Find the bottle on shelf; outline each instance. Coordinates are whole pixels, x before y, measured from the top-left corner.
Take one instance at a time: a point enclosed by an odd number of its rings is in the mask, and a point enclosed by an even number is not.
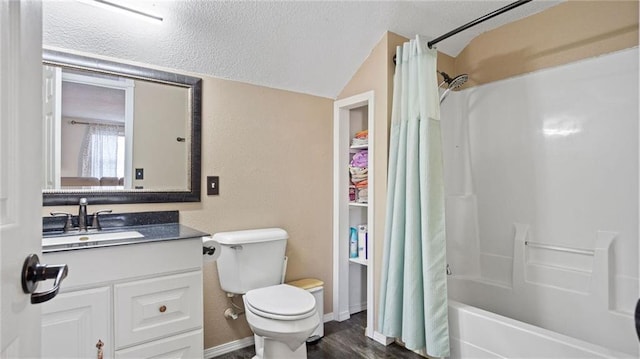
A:
[[[349,257],[352,258],[357,258],[358,256],[358,236],[357,229],[353,227],[350,227],[350,238],[349,253]]]
[[[367,247],[368,235],[368,231],[367,226],[366,224],[362,224],[358,226],[357,242],[358,252],[358,257],[362,260],[368,259]]]

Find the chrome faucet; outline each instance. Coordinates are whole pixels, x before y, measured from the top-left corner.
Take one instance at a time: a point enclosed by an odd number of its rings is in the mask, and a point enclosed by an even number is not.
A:
[[[87,221],[88,223],[87,214],[87,206],[88,202],[86,198],[80,198],[79,202],[78,223],[78,230],[81,232],[86,232],[87,230]]]

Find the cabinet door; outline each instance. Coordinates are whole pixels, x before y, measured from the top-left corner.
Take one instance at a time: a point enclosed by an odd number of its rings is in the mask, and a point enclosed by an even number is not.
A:
[[[104,344],[103,351],[105,359],[113,357],[110,318],[111,318],[110,301],[111,292],[109,286],[92,289],[58,294],[54,299],[42,304],[42,358],[97,358],[97,350],[96,345],[100,339]]]
[[[203,358],[203,335],[202,330],[195,331],[163,339],[126,349],[116,351],[116,359],[135,359],[158,358],[168,359],[191,358]]]

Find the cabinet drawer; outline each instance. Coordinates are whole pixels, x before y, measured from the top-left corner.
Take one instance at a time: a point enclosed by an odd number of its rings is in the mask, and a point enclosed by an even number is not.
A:
[[[153,358],[203,358],[203,334],[201,329],[196,331],[144,344],[130,348],[116,351],[115,359],[136,358],[134,359]]]
[[[114,297],[115,313],[118,313],[115,319],[115,337],[116,348],[121,348],[156,339],[177,333],[201,328],[203,315],[202,300],[202,278],[201,271],[186,273],[114,285]]]

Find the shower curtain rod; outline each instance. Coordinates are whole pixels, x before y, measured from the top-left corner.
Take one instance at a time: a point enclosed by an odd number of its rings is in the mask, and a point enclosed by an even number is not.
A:
[[[529,2],[533,0],[520,0],[512,3],[483,16],[474,20],[455,29],[428,42],[427,44],[430,49],[432,46],[450,37],[485,21]]]
[[[69,121],[69,123],[73,125],[79,124],[77,125],[89,125],[108,126],[113,126],[124,127],[124,123],[115,123],[117,122],[111,123],[92,122],[73,120]]]
[[[427,44],[430,49],[436,44],[452,36],[483,22],[496,16],[506,12],[532,1],[533,0],[519,0],[485,15],[461,26],[428,42]],[[396,62],[396,55],[394,55],[393,59],[394,65]]]

